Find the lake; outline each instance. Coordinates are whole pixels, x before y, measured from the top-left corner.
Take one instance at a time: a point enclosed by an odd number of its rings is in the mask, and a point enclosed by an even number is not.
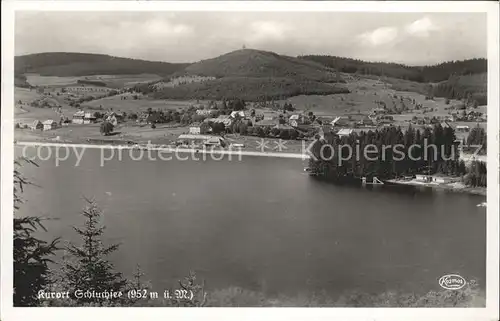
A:
[[[293,159],[248,156],[238,159],[215,161],[208,155],[206,161],[132,160],[128,152],[123,154],[122,160],[114,159],[100,166],[101,149],[87,149],[78,165],[74,153],[57,167],[53,157],[46,161],[36,160],[40,167],[24,165],[23,173],[41,187],[28,187],[23,196],[26,200],[19,214],[42,215],[59,219],[45,223],[50,237],[61,236],[64,240],[79,241],[71,225],[83,225],[83,217],[78,213],[86,204],[82,197],[93,197],[104,211],[103,222],[107,227],[104,238],[106,243],[121,242],[121,248],[111,256],[116,268],[130,277],[139,263],[157,292],[174,284],[191,270],[207,282],[207,289],[218,289],[234,286],[275,294],[290,294],[325,292],[333,296],[352,290],[375,293],[391,290],[420,293],[440,289],[437,279],[446,274],[458,274],[485,287],[486,251],[486,208],[475,206],[485,201],[485,197],[437,191],[423,191],[410,187],[388,187],[366,188],[355,186],[339,186],[315,180],[304,172],[305,161]]]

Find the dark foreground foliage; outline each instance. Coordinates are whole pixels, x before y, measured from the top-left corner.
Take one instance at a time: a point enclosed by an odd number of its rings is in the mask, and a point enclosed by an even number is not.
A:
[[[37,294],[39,291],[47,287],[50,283],[49,277],[50,277],[49,263],[53,263],[52,258],[58,248],[59,238],[48,242],[34,236],[40,230],[46,231],[43,224],[44,218],[35,216],[16,217],[17,211],[23,202],[21,195],[26,185],[34,185],[19,171],[23,164],[29,164],[37,166],[34,162],[24,158],[15,159],[14,178],[14,213],[13,226],[14,232],[13,239],[14,275],[13,282],[14,284],[13,293],[14,306],[36,306],[40,304]]]

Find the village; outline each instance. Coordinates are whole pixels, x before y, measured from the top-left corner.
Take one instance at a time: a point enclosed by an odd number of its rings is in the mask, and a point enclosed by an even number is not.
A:
[[[486,125],[486,107],[466,106],[466,102],[457,102],[452,105],[447,101],[441,109],[425,107],[410,98],[395,96],[394,100],[400,100],[406,109],[400,110],[387,108],[385,103],[374,102],[375,107],[363,111],[338,113],[329,115],[324,112],[315,112],[314,108],[307,109],[287,102],[248,103],[237,100],[218,102],[211,101],[203,102],[198,101],[187,104],[182,108],[140,108],[140,104],[149,100],[127,89],[110,91],[94,87],[72,87],[48,90],[45,88],[42,98],[37,101],[21,104],[17,107],[24,108],[52,110],[54,117],[47,119],[34,119],[31,124],[17,124],[15,128],[28,129],[37,132],[48,132],[64,138],[67,127],[77,132],[87,125],[93,126],[103,122],[108,122],[113,126],[114,132],[119,132],[118,137],[125,138],[129,132],[133,137],[134,129],[141,128],[157,134],[145,136],[160,137],[167,137],[174,143],[203,143],[214,138],[206,136],[225,136],[241,139],[252,136],[290,140],[313,140],[316,134],[323,135],[328,131],[340,136],[348,136],[357,132],[373,130],[384,127],[393,126],[421,128],[430,127],[439,122],[443,127],[453,127],[458,137],[465,140],[472,127]],[[137,111],[129,108],[127,112],[111,107],[104,109],[101,105],[94,107],[85,105],[90,101],[84,93],[89,92],[104,92],[105,96],[98,96],[92,99],[93,104],[110,99],[132,102],[137,106]],[[44,98],[59,97],[64,95],[63,102],[69,104],[65,108],[56,103],[51,105],[50,100]],[[177,134],[174,140],[171,134]],[[80,131],[85,136],[86,130]]]
[[[476,127],[486,128],[487,117],[486,106],[479,106],[472,100],[466,99],[458,100],[427,96],[414,92],[396,90],[381,79],[365,78],[342,73],[341,77],[345,79],[349,93],[326,95],[295,96],[280,100],[246,101],[237,98],[220,100],[182,100],[156,99],[138,90],[136,84],[155,82],[153,86],[176,87],[188,82],[203,82],[213,80],[209,77],[196,76],[171,78],[168,82],[157,81],[149,75],[130,76],[50,77],[28,74],[28,79],[37,85],[29,88],[15,88],[15,99],[16,141],[54,141],[70,143],[111,144],[151,144],[197,148],[205,146],[215,146],[226,149],[236,147],[241,150],[280,153],[303,153],[303,145],[328,133],[343,137],[389,127],[421,129],[432,128],[437,124],[453,128],[457,138],[466,144],[470,131]],[[260,142],[266,138],[266,145]]]

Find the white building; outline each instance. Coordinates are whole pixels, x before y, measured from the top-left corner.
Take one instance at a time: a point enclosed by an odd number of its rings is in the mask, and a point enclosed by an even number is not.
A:
[[[43,122],[43,130],[49,130],[56,129],[57,127],[57,122],[53,120],[47,120]]]
[[[294,127],[298,127],[299,123],[299,115],[295,114],[295,115],[290,116],[289,121],[290,126]]]
[[[354,132],[353,129],[347,128],[343,128],[345,129],[340,129],[337,133],[337,135],[341,137],[345,136],[349,136],[350,135]]]
[[[91,113],[90,112],[78,111],[73,116],[72,123],[77,124],[90,124],[95,122],[96,121],[96,117]]]
[[[86,113],[85,113],[83,121],[84,124],[90,124],[95,122],[96,120],[96,118],[92,113],[88,112]]]
[[[456,182],[461,180],[461,178],[459,177],[453,177],[438,175],[434,175],[418,174],[415,176],[416,180],[421,182],[428,183],[445,184]]]
[[[44,129],[44,127],[43,123],[39,120],[35,120],[32,125],[31,128],[33,130],[37,130]]]
[[[232,118],[236,118],[238,116],[242,118],[246,117],[245,116],[245,115],[244,111],[233,111],[233,113],[232,111],[230,115]]]
[[[457,125],[455,128],[457,132],[469,132],[469,128],[470,130],[469,126],[467,126]]]
[[[213,110],[207,109],[198,109],[197,111],[196,109],[196,114],[199,115],[208,116],[212,114]]]
[[[189,130],[189,134],[192,134],[196,135],[201,133],[201,127],[199,123],[194,123],[190,125]]]
[[[222,146],[224,147],[226,144],[225,139],[219,136],[202,135],[196,134],[182,134],[177,138],[181,141],[187,142],[191,145]]]
[[[81,111],[76,112],[73,116],[72,123],[79,124],[84,124],[85,112],[81,110]]]

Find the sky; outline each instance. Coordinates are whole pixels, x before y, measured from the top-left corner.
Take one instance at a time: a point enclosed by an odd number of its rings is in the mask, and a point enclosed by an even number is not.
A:
[[[446,61],[474,58],[483,58],[487,57],[486,14],[482,13],[390,13],[336,12],[104,12],[24,12],[15,14],[15,55],[45,52],[76,52],[108,54],[121,57],[170,62],[193,62],[214,57],[243,47],[270,51],[291,56],[310,54],[332,55],[371,61],[395,62],[411,65],[435,64]]]

